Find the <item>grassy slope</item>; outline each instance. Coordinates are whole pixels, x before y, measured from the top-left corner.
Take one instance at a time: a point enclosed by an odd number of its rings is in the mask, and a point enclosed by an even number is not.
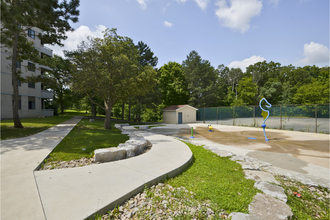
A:
[[[192,191],[196,194],[197,199],[202,200],[209,200],[216,205],[215,210],[225,209],[225,210],[230,212],[234,211],[248,213],[248,206],[258,191],[257,189],[253,187],[255,181],[245,179],[243,171],[240,164],[223,157],[221,157],[208,150],[207,150],[202,147],[187,143],[194,155],[194,162],[190,167],[181,174],[166,182],[174,187],[184,186],[187,190]]]
[[[8,120],[2,120],[1,123],[1,140],[16,138],[18,138],[28,136],[38,133],[56,125],[65,121],[69,120],[73,116],[55,116],[53,117],[37,118],[33,118],[21,119],[21,123],[23,124],[24,128],[14,128],[13,126],[14,124],[12,119]]]

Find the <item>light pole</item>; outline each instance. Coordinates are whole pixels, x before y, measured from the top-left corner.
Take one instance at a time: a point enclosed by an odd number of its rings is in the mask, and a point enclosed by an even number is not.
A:
[[[236,84],[236,101],[237,99],[237,88],[238,84]]]

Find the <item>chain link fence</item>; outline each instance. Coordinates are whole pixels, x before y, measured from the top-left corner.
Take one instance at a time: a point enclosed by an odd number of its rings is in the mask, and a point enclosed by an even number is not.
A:
[[[312,105],[284,105],[272,106],[270,109],[264,108],[269,111],[269,117],[265,123],[267,128],[288,130],[297,131],[321,133],[329,134],[329,104],[316,104]],[[235,107],[221,107],[199,108],[196,115],[197,119],[197,122],[203,122],[207,124],[232,125],[239,126],[260,127],[265,119],[261,116],[262,111],[259,106],[237,106]]]

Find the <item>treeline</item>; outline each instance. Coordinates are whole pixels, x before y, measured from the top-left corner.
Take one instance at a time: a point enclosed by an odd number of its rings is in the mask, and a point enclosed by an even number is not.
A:
[[[66,51],[66,57],[71,64],[70,71],[70,88],[78,98],[74,102],[72,93],[66,92],[71,97],[67,107],[75,107],[89,109],[92,102],[94,107],[94,113],[98,112],[107,115],[108,121],[110,116],[133,121],[162,121],[162,109],[170,105],[188,104],[196,108],[207,107],[256,105],[263,96],[273,105],[304,104],[316,104],[329,103],[329,67],[320,68],[316,66],[295,67],[291,65],[283,66],[279,63],[265,61],[256,63],[247,67],[245,73],[239,68],[228,68],[222,64],[215,69],[208,60],[203,59],[196,51],[191,51],[182,63],[170,62],[157,69],[156,67],[158,59],[147,45],[141,41],[134,45],[133,40],[127,37],[122,37],[117,34],[115,29],[105,31],[104,38],[89,39],[89,42],[82,42],[76,51]],[[57,97],[65,101],[62,96],[57,95]]]

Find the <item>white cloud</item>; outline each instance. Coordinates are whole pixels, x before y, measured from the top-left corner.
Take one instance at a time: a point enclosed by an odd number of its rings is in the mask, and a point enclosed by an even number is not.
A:
[[[216,11],[216,14],[223,26],[228,27],[232,29],[241,31],[243,33],[249,29],[250,27],[249,23],[252,18],[256,16],[260,15],[261,10],[262,8],[262,4],[261,0],[230,0],[230,8],[227,4],[227,0],[219,0],[215,5],[219,7]]]
[[[304,54],[305,58],[298,61],[297,64],[302,65],[329,65],[329,50],[326,46],[321,44],[315,43],[313,41],[309,43],[311,44],[304,44],[304,51],[303,56]]]
[[[199,7],[203,10],[205,10],[209,2],[209,0],[195,0],[195,1]]]
[[[235,68],[239,67],[244,73],[246,71],[246,67],[249,67],[247,66],[252,65],[258,62],[260,62],[266,60],[264,57],[254,55],[249,58],[245,59],[241,61],[235,61],[231,62],[228,66],[230,68]]]
[[[146,8],[146,4],[147,0],[137,0],[137,1],[140,5],[143,10],[147,9]]]
[[[63,40],[64,47],[57,46],[49,46],[53,50],[53,54],[55,54],[64,57],[63,50],[73,50],[77,49],[77,45],[79,45],[82,41],[86,41],[87,40],[87,36],[90,36],[94,38],[97,37],[101,38],[103,35],[102,30],[103,32],[106,28],[106,27],[102,25],[98,25],[94,31],[92,31],[89,27],[82,25],[74,31],[72,32],[68,32],[65,34],[69,37],[64,41]]]
[[[164,25],[167,27],[171,27],[173,24],[169,22],[165,21],[164,20]]]
[[[270,0],[272,4],[274,4],[275,7],[281,0]]]
[[[209,0],[194,0],[197,4],[202,10],[205,10],[209,2]],[[184,3],[188,0],[173,0],[179,3]]]

